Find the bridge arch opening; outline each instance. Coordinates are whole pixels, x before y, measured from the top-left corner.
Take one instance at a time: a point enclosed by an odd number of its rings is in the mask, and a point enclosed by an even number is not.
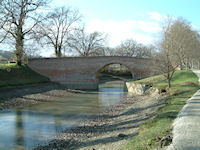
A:
[[[97,71],[96,76],[97,81],[99,81],[99,83],[108,81],[119,80],[125,80],[123,81],[127,80],[134,79],[135,76],[133,71],[127,66],[123,64],[119,63],[109,63],[111,64],[107,64],[102,67]]]

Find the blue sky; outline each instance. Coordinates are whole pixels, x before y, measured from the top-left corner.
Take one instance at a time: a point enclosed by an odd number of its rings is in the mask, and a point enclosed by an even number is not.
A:
[[[189,21],[193,25],[195,29],[199,29],[200,25],[199,12],[200,0],[64,0],[53,0],[53,6],[63,6],[70,7],[78,9],[83,16],[83,20],[85,23],[86,29],[88,32],[92,32],[97,31],[102,32],[108,35],[108,45],[112,47],[119,45],[121,41],[128,39],[134,39],[141,43],[148,44],[152,44],[159,40],[159,35],[160,35],[162,19],[167,16],[176,17],[181,17]]]
[[[85,23],[86,31],[90,33],[91,32],[97,31],[105,33],[107,36],[107,45],[111,47],[115,47],[119,45],[123,41],[127,39],[133,39],[140,43],[148,45],[151,44],[155,44],[159,40],[161,29],[162,20],[167,16],[176,17],[181,17],[189,21],[197,31],[200,29],[199,8],[200,4],[200,0],[53,0],[52,5],[53,7],[58,6],[63,6],[78,9],[83,16],[83,22]]]
[[[102,32],[106,34],[108,38],[108,46],[114,47],[118,45],[123,41],[127,39],[133,39],[140,43],[147,44],[153,44],[158,41],[160,36],[162,19],[169,15],[169,16],[174,17],[181,17],[189,21],[196,30],[200,31],[200,21],[199,12],[200,0],[52,0],[51,4],[52,8],[64,6],[73,8],[79,10],[83,17],[82,19],[85,25],[86,31],[90,33],[96,31]],[[48,54],[53,54],[53,49],[50,53]]]
[[[198,0],[64,0],[66,1],[60,0],[54,0],[54,4],[58,6],[70,6],[79,9],[80,11],[84,16],[87,21],[89,20],[96,19],[100,19],[104,20],[111,19],[121,21],[119,20],[134,19],[138,19],[144,15],[149,12],[157,12],[164,15],[171,15],[177,17],[181,16],[186,19],[198,26],[200,25],[200,22],[198,18],[199,16],[199,11],[200,1]]]

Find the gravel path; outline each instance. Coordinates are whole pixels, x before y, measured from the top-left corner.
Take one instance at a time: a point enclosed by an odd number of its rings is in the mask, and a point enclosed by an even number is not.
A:
[[[158,92],[154,92],[151,96],[140,96],[134,97],[130,96],[127,100],[125,100],[120,104],[110,108],[104,112],[100,114],[94,116],[90,116],[87,120],[82,121],[79,126],[71,129],[65,130],[67,131],[54,138],[56,139],[43,146],[39,146],[34,149],[41,150],[60,150],[64,149],[71,150],[78,150],[76,149],[85,150],[117,150],[122,148],[127,143],[127,139],[134,136],[138,134],[139,130],[139,126],[144,123],[153,118],[156,114],[158,108],[163,105],[164,100],[160,100]]]
[[[178,115],[178,116],[173,125],[174,126],[173,131],[173,143],[169,146],[167,150],[200,150],[200,90],[198,90],[187,102],[187,103],[183,108]],[[200,79],[200,71],[194,71],[198,76]]]

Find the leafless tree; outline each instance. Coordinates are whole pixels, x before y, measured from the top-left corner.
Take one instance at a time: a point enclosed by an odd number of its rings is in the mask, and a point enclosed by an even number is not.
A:
[[[183,69],[183,67],[187,65],[186,62],[187,64],[186,60],[194,58],[198,55],[199,55],[200,50],[199,47],[199,37],[198,32],[193,30],[190,24],[186,20],[179,18],[174,20],[169,29],[167,32],[168,39],[171,39],[171,43],[170,43],[173,49],[173,54],[181,70]]]
[[[122,56],[129,56],[141,58],[147,58],[151,57],[151,53],[153,52],[154,48],[153,46],[146,46],[140,43],[138,43],[134,40],[133,39],[129,39],[124,41],[117,47],[116,46],[115,55]]]
[[[19,65],[21,65],[23,61],[24,53],[24,41],[27,40],[28,36],[33,30],[37,24],[41,21],[41,16],[37,11],[41,8],[47,5],[50,2],[47,0],[4,0],[1,2],[0,9],[0,21],[2,25],[2,27],[5,33],[9,35],[11,39],[15,41],[15,52],[18,66]]]
[[[31,40],[27,45],[24,50],[25,54],[25,58],[27,59],[32,58],[38,58],[42,56],[40,56],[41,50],[40,52],[41,48],[37,43],[35,40]]]
[[[137,46],[138,45],[136,41],[131,39],[127,39],[129,40],[122,41],[120,45],[116,48],[116,55],[123,56],[136,56]]]
[[[173,49],[172,42],[173,39],[170,38],[169,30],[170,30],[172,23],[173,25],[173,20],[170,18],[168,18],[164,23],[162,27],[162,38],[158,46],[158,48],[160,51],[155,57],[155,63],[153,67],[155,72],[159,73],[163,73],[167,80],[168,84],[168,88],[172,87],[171,86],[171,79],[172,79],[176,69],[177,68],[176,63],[174,63]]]
[[[171,86],[171,81],[175,72],[175,71],[177,68],[176,58],[174,56],[174,50],[172,42],[173,42],[173,38],[171,38],[171,33],[169,32],[171,29],[172,24],[173,26],[173,19],[169,18],[166,19],[162,27],[162,38],[158,46],[159,50],[160,48],[160,53],[157,55],[154,67],[155,70],[160,73],[164,73],[164,75],[166,78],[168,82],[168,88],[172,87]]]
[[[175,70],[179,68],[182,69],[184,65],[188,65],[186,60],[190,59],[194,60],[196,58],[200,59],[199,54],[200,48],[199,50],[200,41],[198,32],[193,30],[190,24],[185,20],[179,18],[177,19],[171,18],[167,18],[164,23],[163,25],[162,36],[158,49],[160,49],[160,53],[156,59],[160,61],[155,65],[160,72],[164,73],[168,82],[168,86],[170,89],[171,85],[171,80],[173,77]]]
[[[56,57],[61,57],[65,47],[66,47],[67,41],[69,34],[77,28],[77,25],[81,18],[81,16],[78,11],[70,9],[71,8],[60,7],[62,8],[57,8],[48,14],[47,15],[46,20],[42,22],[41,23],[39,27],[37,32],[37,36],[36,36],[38,40],[42,45],[46,45],[54,48],[55,53]]]
[[[68,46],[73,50],[78,53],[79,56],[96,56],[105,55],[104,49],[104,45],[106,40],[106,36],[99,32],[87,33],[85,32],[84,27],[83,29],[77,30],[73,33],[73,35],[69,38],[68,42]]]
[[[7,32],[4,32],[3,27],[5,23],[6,22],[1,21],[1,18],[0,20],[0,43],[1,43],[7,38],[8,34]]]
[[[105,56],[116,56],[116,48],[106,47],[104,47],[104,52]]]

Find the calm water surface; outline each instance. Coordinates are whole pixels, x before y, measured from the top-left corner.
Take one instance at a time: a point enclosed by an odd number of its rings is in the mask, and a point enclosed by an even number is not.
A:
[[[76,126],[81,118],[87,115],[91,115],[103,111],[106,107],[117,104],[126,97],[126,92],[123,91],[124,86],[124,82],[109,82],[111,83],[101,84],[98,92],[89,92],[86,94],[76,94],[75,96],[58,98],[53,101],[46,102],[28,107],[25,107],[21,109],[13,109],[4,111],[0,111],[0,149],[31,149],[37,145],[37,144],[41,144],[51,140],[52,137],[55,136],[65,129]]]

